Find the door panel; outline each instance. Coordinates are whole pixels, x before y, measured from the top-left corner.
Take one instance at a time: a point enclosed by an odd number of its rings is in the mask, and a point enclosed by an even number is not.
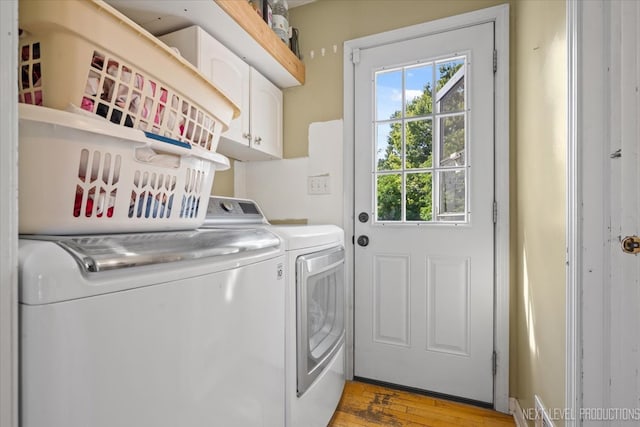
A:
[[[408,277],[409,256],[395,256],[375,255],[374,260],[374,310],[373,315],[374,341],[378,343],[409,346],[409,299],[410,293]]]
[[[427,261],[427,350],[460,355],[469,356],[469,322],[470,318],[469,307],[469,300],[470,280],[469,269],[470,259],[457,257],[430,257]]]
[[[353,224],[357,236],[368,236],[369,244],[355,248],[355,345],[354,372],[356,376],[433,391],[485,402],[493,401],[492,355],[493,351],[494,231],[493,226],[494,175],[493,94],[493,23],[487,23],[421,38],[360,50],[360,63],[355,64],[355,213],[368,212],[370,220]]]

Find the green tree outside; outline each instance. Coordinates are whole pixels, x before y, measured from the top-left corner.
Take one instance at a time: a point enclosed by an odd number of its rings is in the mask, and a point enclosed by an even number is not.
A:
[[[405,120],[403,120],[402,111],[395,111],[390,118],[399,120],[388,124],[390,130],[384,155],[379,158],[376,166],[378,171],[398,171],[398,173],[382,174],[377,175],[377,193],[378,221],[400,221],[402,217],[402,155],[403,151],[402,126],[405,125],[405,142],[404,149],[406,157],[404,172],[406,179],[406,221],[433,221],[433,171],[410,172],[411,169],[433,168],[433,117],[434,100],[430,81],[424,87],[420,96],[416,97],[406,105]],[[447,156],[464,150],[464,116],[455,116],[441,119],[441,128],[443,140],[442,155]],[[464,78],[440,100],[439,107],[441,112],[460,111],[464,110]],[[438,79],[436,83],[436,91],[441,89],[462,66],[462,61],[444,63],[438,66]],[[454,197],[459,202],[460,197],[459,190]],[[461,199],[464,207],[464,187]],[[462,117],[462,126],[458,117]]]

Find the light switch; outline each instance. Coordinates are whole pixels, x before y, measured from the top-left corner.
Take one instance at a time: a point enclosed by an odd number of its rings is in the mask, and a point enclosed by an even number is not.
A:
[[[308,195],[317,195],[330,194],[330,177],[327,173],[326,175],[312,176],[308,176]]]

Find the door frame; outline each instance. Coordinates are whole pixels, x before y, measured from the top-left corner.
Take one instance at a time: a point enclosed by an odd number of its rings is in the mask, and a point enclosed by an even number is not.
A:
[[[601,58],[596,58],[597,54],[603,47],[602,28],[595,22],[602,17],[601,7],[592,7],[596,2],[586,2],[586,9],[591,9],[591,18],[584,15],[585,6],[581,0],[567,0],[566,11],[567,83],[567,109],[566,220],[566,257],[565,368],[565,405],[571,414],[577,414],[582,404],[583,399],[581,375],[582,364],[579,356],[582,350],[581,337],[582,324],[581,320],[583,307],[579,303],[582,290],[582,268],[583,257],[580,248],[582,241],[581,226],[590,225],[586,230],[605,230],[592,222],[599,216],[601,225],[602,204],[604,195],[595,189],[605,186],[603,181],[597,181],[602,173],[601,147],[599,152],[595,147],[604,141],[602,131],[603,104],[597,101],[598,96],[591,92],[581,92],[589,89],[588,85],[583,85],[583,77],[592,74],[589,78],[598,78],[590,83],[602,84],[604,78]],[[598,117],[588,121],[591,130],[586,132],[580,128],[584,122],[582,101],[594,96],[594,100],[586,100],[592,105],[591,110],[597,110]],[[582,205],[582,194],[583,176],[580,175],[587,165],[590,172],[585,177],[593,179],[587,187],[595,205]],[[595,247],[584,253],[593,258],[591,261],[602,263],[605,244],[603,239],[600,249]],[[582,425],[575,417],[570,417],[564,421],[567,427]],[[603,278],[597,284],[593,283],[587,288],[596,290]],[[583,31],[581,26],[588,23],[589,31]],[[596,389],[604,390],[604,384],[600,382]],[[583,55],[583,51],[592,55],[590,59]],[[590,67],[585,60],[594,61]],[[589,155],[590,159],[584,158],[583,153]],[[582,142],[578,143],[580,137]]]
[[[0,427],[16,427],[18,423],[18,250],[18,116],[17,92],[18,70],[17,58],[18,40],[18,1],[13,1],[0,1],[0,74],[2,78],[0,82],[0,112],[0,170],[2,174],[0,181],[0,240],[4,243],[0,248]]]
[[[497,204],[497,218],[495,226],[494,347],[497,357],[497,367],[494,379],[494,409],[505,413],[509,413],[509,354],[510,234],[510,207],[509,106],[509,5],[505,4],[441,19],[344,42],[343,74],[344,78],[344,224],[346,240],[354,235],[354,168],[355,152],[354,134],[355,104],[354,68],[353,57],[358,58],[359,50],[430,35],[489,22],[495,23],[495,49],[497,53],[497,69],[495,75],[495,200]],[[353,378],[354,334],[354,249],[353,245],[346,245],[347,302],[348,318],[346,339],[347,358],[346,373],[349,378]]]

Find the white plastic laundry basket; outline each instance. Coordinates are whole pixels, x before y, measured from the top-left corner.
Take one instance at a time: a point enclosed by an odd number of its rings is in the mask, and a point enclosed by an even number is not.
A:
[[[196,228],[203,224],[215,171],[228,169],[230,163],[226,157],[186,143],[111,124],[104,119],[32,105],[19,104],[19,231],[23,234],[76,234],[171,230]]]
[[[216,150],[220,135],[239,112],[238,107],[192,65],[145,30],[104,2],[97,0],[20,0],[19,24],[21,32],[19,44],[20,77],[19,86],[19,102],[45,106],[64,110],[71,104],[106,118],[119,125],[139,129],[193,144],[211,151]]]

